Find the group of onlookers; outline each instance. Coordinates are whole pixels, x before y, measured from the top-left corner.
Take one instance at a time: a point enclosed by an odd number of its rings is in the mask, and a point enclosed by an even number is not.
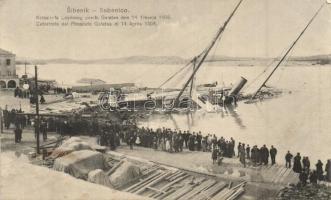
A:
[[[314,169],[311,168],[310,163],[309,157],[305,156],[301,157],[300,153],[298,153],[295,157],[288,151],[285,157],[286,162],[286,166],[287,168],[291,168],[292,159],[293,157],[293,171],[300,174],[299,177],[301,185],[305,186],[309,179],[309,183],[315,184],[319,181],[326,180],[328,176],[329,178],[330,176],[330,165],[329,161],[325,166],[325,173],[324,175],[323,164],[320,159],[315,165],[316,168]]]

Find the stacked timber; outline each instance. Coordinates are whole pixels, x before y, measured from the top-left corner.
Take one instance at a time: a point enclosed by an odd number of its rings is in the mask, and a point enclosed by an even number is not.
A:
[[[204,200],[215,199],[234,200],[244,193],[244,189],[246,182],[239,183],[239,184],[231,188],[231,184],[228,184],[222,181],[218,181],[213,178],[207,177],[200,174],[189,173],[181,170],[171,170],[165,169],[161,167],[151,167],[150,170],[146,170],[145,175],[136,180],[135,183],[123,190],[125,191],[154,199],[163,200],[184,200],[188,199],[193,200]]]
[[[246,183],[245,181],[239,184],[234,187],[230,188],[231,187],[227,188],[223,189],[223,190],[212,198],[214,200],[234,200],[238,198],[239,196],[243,194],[245,190],[244,189]]]
[[[208,189],[201,192],[197,195],[192,198],[192,200],[207,200],[209,199],[218,193],[223,189],[225,188],[227,184],[224,182],[220,182],[216,184],[212,187],[211,187]]]

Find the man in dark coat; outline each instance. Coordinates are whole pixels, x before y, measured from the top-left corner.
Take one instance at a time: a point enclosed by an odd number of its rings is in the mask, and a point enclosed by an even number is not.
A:
[[[289,152],[291,151],[288,151],[285,157],[286,163],[286,168],[291,168],[291,161],[293,157],[293,155]]]
[[[325,168],[326,176],[326,177],[328,180],[330,176],[329,171],[330,165],[330,161],[327,161]],[[329,181],[330,181],[330,180],[329,179]]]
[[[303,165],[303,169],[307,169],[309,172],[310,168],[310,161],[308,157],[303,157],[302,163]]]
[[[43,95],[41,95],[40,102],[40,104],[44,104],[46,101]]]
[[[202,137],[200,130],[196,137],[197,145],[197,151],[201,151],[201,147]]]
[[[255,144],[251,150],[251,160],[254,166],[256,165],[257,161],[257,148]]]
[[[318,177],[317,176],[316,170],[312,170],[314,171],[310,173],[309,179],[311,184],[317,184]]]
[[[270,155],[272,163],[273,166],[276,162],[275,163],[277,151],[276,147],[275,149],[273,145],[272,144],[270,151]]]
[[[20,143],[21,142],[22,134],[22,129],[18,126],[17,125],[14,131],[15,135],[15,143]]]
[[[297,173],[301,173],[302,170],[301,159],[300,153],[296,153],[298,154],[294,157],[294,160],[293,171]]]
[[[265,166],[266,165],[268,164],[269,155],[269,151],[267,147],[265,146],[267,145],[263,145],[260,150],[261,150],[261,154],[262,162]]]
[[[304,170],[300,172],[299,179],[302,186],[306,186],[308,178],[308,174],[306,170]]]
[[[241,142],[239,142],[237,148],[237,152],[238,154],[237,156],[239,159],[241,147]]]
[[[262,160],[262,153],[261,148],[257,148],[257,145],[256,147],[256,163],[259,165],[261,165],[263,161]]]
[[[320,180],[320,181],[324,179],[323,174],[323,164],[320,159],[319,161],[318,159],[318,161],[316,165],[316,169],[318,180]]]
[[[235,145],[235,141],[231,136],[231,146],[230,144],[232,155],[230,157],[236,156],[235,155],[235,149],[234,151]]]
[[[247,159],[250,159],[251,155],[250,157],[250,148],[249,143],[246,148],[246,151]]]
[[[135,138],[133,134],[130,134],[129,139],[129,141],[130,149],[133,150],[133,145],[135,142]]]
[[[218,150],[215,148],[212,150],[212,159],[214,165],[217,159]]]
[[[185,147],[186,148],[188,148],[188,145],[189,133],[185,131],[183,132],[183,136]]]
[[[9,129],[10,125],[9,115],[9,111],[7,109],[3,110],[3,112],[4,124],[6,129]]]

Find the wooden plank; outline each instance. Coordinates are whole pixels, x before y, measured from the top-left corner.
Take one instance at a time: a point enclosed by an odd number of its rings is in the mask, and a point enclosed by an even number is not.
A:
[[[119,166],[120,168],[120,164],[121,166],[124,162],[124,160],[122,160],[119,162],[114,166],[107,172],[106,173],[107,176],[110,176]]]
[[[157,166],[153,166],[151,167],[146,169],[142,171],[142,174],[145,175],[150,173],[151,172],[158,170],[160,168]]]
[[[160,191],[162,191],[162,194],[157,194],[149,196],[155,198],[160,196],[161,196],[161,195],[166,193],[166,191],[170,189],[171,186],[185,179],[191,175],[185,175],[181,177],[179,177],[171,182],[167,184],[161,188],[160,187]]]
[[[288,177],[291,172],[291,169],[286,168],[286,171],[283,176],[279,181],[281,183],[287,184],[288,182],[287,181]]]
[[[173,173],[173,174],[166,178],[166,180],[169,180],[173,177],[182,172],[179,170],[178,170]]]
[[[213,196],[215,195],[221,190],[226,187],[226,183],[224,182],[220,182],[218,183],[212,187],[204,191],[203,191],[194,197],[193,198],[192,200],[205,200],[209,199]]]
[[[280,173],[278,177],[275,178],[274,183],[279,183],[280,181],[280,179],[282,179],[287,170],[286,168],[283,168]]]
[[[143,171],[141,176],[135,178],[128,183],[126,184],[129,185],[132,183],[135,183],[137,184],[133,184],[135,185],[130,186],[131,189],[133,186],[137,186],[137,185],[141,184],[141,180],[142,182],[144,179],[141,179],[147,177],[147,178],[151,175],[157,170],[159,169],[157,168],[152,167],[147,169],[146,169]],[[139,180],[140,180],[140,182],[136,183],[136,181],[138,180]],[[157,174],[156,172],[155,174]]]
[[[244,194],[244,190],[245,191],[243,187],[241,187],[235,191],[232,195],[227,198],[227,200],[234,200],[239,197],[243,192]]]
[[[248,182],[244,181],[238,184],[232,188],[230,189],[236,189],[240,187],[245,185],[245,184]]]
[[[155,176],[154,176],[148,180],[143,182],[133,189],[130,190],[130,192],[134,192],[144,187],[150,183],[151,182],[157,179],[163,175],[163,173],[159,173]]]
[[[226,187],[226,183],[222,182],[219,183],[214,187],[208,190],[206,193],[208,195],[208,199],[209,199],[213,196],[215,195],[220,191]]]
[[[162,187],[161,189],[164,190],[176,183],[185,179],[191,175],[187,175],[183,174],[185,175],[181,177],[179,177],[171,182]]]
[[[48,145],[52,145],[57,146],[58,144],[59,143],[65,139],[63,138],[61,138],[61,139],[53,141],[47,142],[49,143],[44,143],[40,145],[40,148],[47,148]],[[32,146],[32,148],[38,148],[36,146]]]
[[[212,196],[212,200],[219,200],[223,198],[223,196],[224,196],[228,193],[232,191],[231,189],[225,188],[221,191],[221,192],[217,194],[213,197]]]
[[[239,188],[244,187],[244,186],[246,183],[246,181],[244,181],[231,188],[232,189],[228,188],[223,189],[220,193],[217,194],[211,199],[216,200],[223,200],[228,199],[226,198],[230,196]]]
[[[129,192],[133,189],[146,182],[147,181],[148,181],[161,174],[159,173],[161,172],[157,172],[153,174],[154,175],[149,176],[144,179],[143,179],[137,183],[133,185],[128,188],[127,188],[123,191],[128,192]]]
[[[199,177],[201,178],[197,178],[199,179],[195,181],[196,182],[191,184],[189,183],[185,185],[187,186],[182,187],[174,193],[169,196],[166,197],[166,199],[170,200],[177,199],[191,191],[195,186],[200,184],[207,179],[203,177]],[[190,176],[192,177],[192,182],[195,178],[194,176]]]
[[[219,200],[227,200],[228,198],[229,197],[236,191],[231,189],[218,198],[216,199]]]
[[[233,182],[230,181],[228,185],[228,189],[230,189],[232,186]]]
[[[180,189],[168,196],[163,199],[165,200],[177,200],[177,199],[191,191],[194,187],[193,185],[188,185],[188,186],[180,188]]]
[[[193,197],[202,191],[207,189],[216,183],[216,181],[211,179],[210,179],[206,181],[196,187],[190,192],[178,199],[181,200],[185,200],[189,199]]]
[[[185,172],[182,172],[180,173],[175,176],[174,176],[168,180],[172,181],[186,174]]]
[[[291,173],[291,169],[289,169],[287,168],[286,172],[283,177],[281,181],[282,183],[286,184],[290,183],[288,181],[288,179]]]
[[[139,194],[143,193],[146,189],[147,188],[152,186],[157,183],[161,181],[167,176],[169,176],[170,173],[168,172],[166,172],[161,175],[161,176],[149,183],[145,186],[135,192],[135,194]]]
[[[149,189],[155,191],[155,192],[164,194],[166,192],[159,189],[149,186],[150,187],[146,187],[146,189]]]
[[[173,188],[170,189],[170,190],[163,194],[159,194],[158,196],[155,196],[152,198],[162,200],[163,199],[169,195],[175,192],[177,190]]]
[[[277,183],[277,180],[282,176],[282,172],[286,170],[285,168],[280,168],[280,170],[278,170],[277,174],[274,174],[274,175],[271,182],[276,183]]]
[[[243,189],[245,184],[246,184],[246,181],[245,181],[241,183],[240,183],[234,187],[230,189],[225,190],[213,197],[212,199],[219,200],[226,200],[231,197],[232,198],[235,193],[239,190],[242,190]]]
[[[276,172],[278,173],[273,174],[271,182],[276,183],[276,181],[281,175],[282,170],[283,172],[283,168],[278,168],[280,169]]]

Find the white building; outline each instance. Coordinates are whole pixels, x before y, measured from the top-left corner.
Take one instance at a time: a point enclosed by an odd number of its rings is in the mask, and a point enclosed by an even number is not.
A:
[[[0,49],[0,88],[17,88],[15,87],[19,86],[19,79],[17,74],[16,76],[16,65],[15,61],[16,55],[10,52]]]

